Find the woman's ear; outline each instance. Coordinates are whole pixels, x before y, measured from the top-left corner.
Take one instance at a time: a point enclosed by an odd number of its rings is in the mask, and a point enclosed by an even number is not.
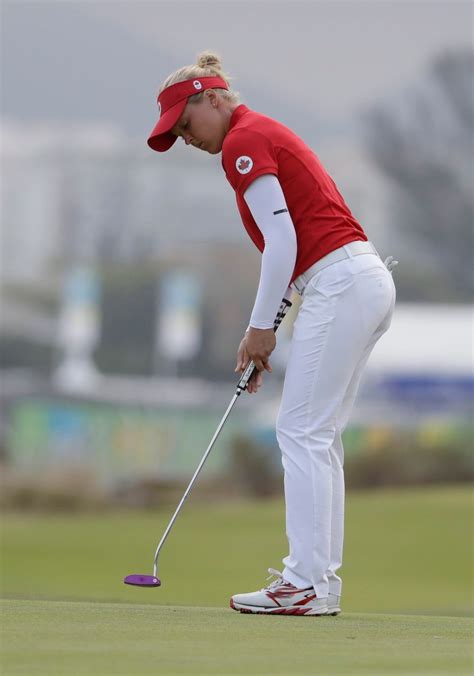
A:
[[[208,97],[211,106],[216,107],[218,106],[218,96],[216,92],[212,89],[207,89],[209,90],[205,90],[204,95]]]

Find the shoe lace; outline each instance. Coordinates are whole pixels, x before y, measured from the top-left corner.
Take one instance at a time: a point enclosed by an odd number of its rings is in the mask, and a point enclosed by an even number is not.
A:
[[[273,590],[285,583],[282,573],[272,568],[269,568],[268,571],[271,574],[267,577],[267,581],[274,577],[277,578],[263,589]]]

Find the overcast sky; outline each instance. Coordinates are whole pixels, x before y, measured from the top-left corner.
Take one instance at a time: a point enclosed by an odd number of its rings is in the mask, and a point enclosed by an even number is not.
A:
[[[156,92],[161,82],[172,70],[194,62],[198,52],[211,47],[219,53],[245,103],[288,124],[308,139],[313,126],[323,134],[346,128],[361,110],[400,93],[422,79],[433,58],[443,51],[472,45],[472,4],[467,0],[290,0],[147,0],[4,0],[0,3],[2,18],[2,115],[10,120],[76,123],[96,121],[118,126],[132,136],[145,137],[157,121]]]
[[[433,1],[429,0],[290,0],[150,1],[103,1],[82,3],[84,11],[122,24],[145,40],[161,46],[170,54],[177,67],[193,62],[197,52],[207,48],[215,48],[223,56],[224,65],[235,78],[235,87],[244,92],[247,82],[277,90],[282,96],[295,97],[307,110],[315,106],[322,115],[340,114],[342,107],[348,112],[415,80],[432,55],[446,48],[472,45],[472,3],[464,0]],[[156,64],[157,84],[167,74]]]

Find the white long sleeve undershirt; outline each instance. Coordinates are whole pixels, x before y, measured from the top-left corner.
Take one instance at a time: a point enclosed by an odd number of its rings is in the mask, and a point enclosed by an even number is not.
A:
[[[250,327],[261,329],[273,328],[275,318],[283,297],[289,297],[291,290],[289,286],[295,265],[297,252],[297,242],[295,228],[289,213],[281,186],[276,176],[268,174],[259,177],[253,181],[244,194],[244,198],[258,227],[262,233],[265,241],[265,247],[262,257],[260,278],[256,298],[250,320]]]

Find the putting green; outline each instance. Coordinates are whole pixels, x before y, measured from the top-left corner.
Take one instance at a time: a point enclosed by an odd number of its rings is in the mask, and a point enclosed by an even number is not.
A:
[[[471,619],[392,615],[348,614],[334,618],[274,617],[250,616],[223,609],[191,607],[169,607],[146,605],[11,600],[2,602],[4,631],[3,674],[87,675],[198,674],[369,674],[437,674],[470,673],[469,649],[472,627]]]

